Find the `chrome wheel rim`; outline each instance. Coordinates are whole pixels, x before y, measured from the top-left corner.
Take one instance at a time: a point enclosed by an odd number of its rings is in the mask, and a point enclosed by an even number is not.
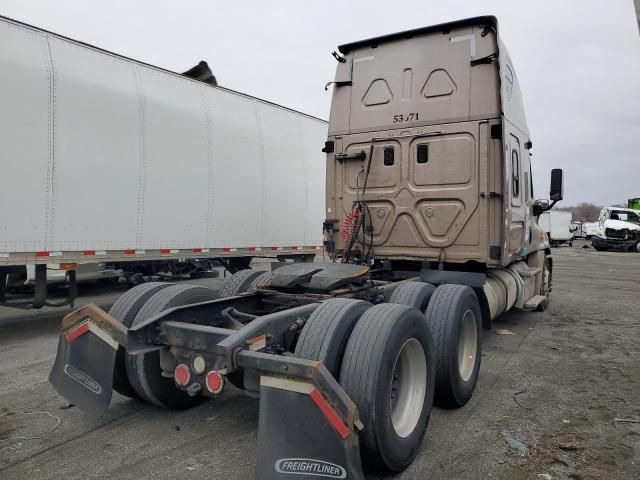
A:
[[[468,381],[471,377],[474,370],[477,351],[477,341],[478,337],[476,317],[473,311],[467,310],[463,315],[461,324],[458,347],[458,363],[460,376],[464,382]]]
[[[390,405],[392,424],[397,435],[402,438],[409,436],[415,429],[418,423],[423,409],[424,399],[427,387],[427,374],[426,356],[420,343],[416,338],[411,338],[404,343],[397,357],[394,365],[390,398]]]

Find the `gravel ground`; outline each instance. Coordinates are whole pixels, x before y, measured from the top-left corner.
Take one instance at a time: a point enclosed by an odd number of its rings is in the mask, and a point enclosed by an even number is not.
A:
[[[640,478],[640,352],[637,346],[640,328],[638,289],[640,282],[640,255],[629,253],[600,253],[576,246],[554,249],[554,285],[550,309],[544,313],[507,313],[485,335],[480,379],[472,401],[460,410],[434,410],[424,444],[414,464],[394,479],[625,479]],[[185,412],[170,412],[147,406],[115,394],[108,414],[98,420],[91,420],[76,408],[70,408],[46,381],[57,346],[57,328],[65,310],[22,312],[0,309],[0,479],[170,479],[253,478],[259,402],[230,389],[222,397]],[[91,302],[107,308],[123,290],[85,287],[80,304]],[[199,284],[219,285],[219,280],[199,280]],[[373,475],[367,478],[392,478]]]

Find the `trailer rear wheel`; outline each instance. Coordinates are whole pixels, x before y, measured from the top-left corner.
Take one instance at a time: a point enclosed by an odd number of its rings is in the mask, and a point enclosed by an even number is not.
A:
[[[171,283],[153,282],[138,285],[129,290],[117,299],[111,308],[108,313],[113,317],[121,322],[125,327],[129,328],[143,305],[157,292],[172,285]],[[114,367],[113,382],[113,389],[119,393],[130,398],[140,398],[132,387],[127,375],[125,361],[125,350],[122,346],[118,346]]]
[[[230,277],[226,279],[218,291],[219,298],[233,297],[249,290],[252,285],[256,280],[267,272],[260,270],[246,269],[248,270],[242,270],[235,273]]]
[[[160,360],[160,351],[154,351],[137,355],[126,355],[126,369],[128,377],[134,390],[143,400],[161,407],[177,410],[190,408],[204,401],[207,397],[199,396],[191,396],[175,386],[174,379],[163,376]],[[206,287],[190,285],[174,285],[158,292],[145,303],[138,313],[132,324],[134,326],[149,318],[156,315],[169,308],[212,300],[218,298],[214,291]]]
[[[347,344],[340,375],[340,383],[358,408],[360,419],[365,427],[360,433],[361,454],[365,464],[381,470],[399,472],[406,468],[416,456],[428,424],[432,408],[435,374],[435,365],[432,336],[424,315],[416,308],[394,304],[380,304],[368,309],[357,323]]]
[[[438,406],[458,408],[465,405],[472,396],[477,380],[480,366],[482,343],[482,319],[479,301],[472,288],[461,285],[448,284],[437,287],[430,302],[425,315],[433,333],[436,351],[436,373],[435,401]]]
[[[342,298],[335,298],[322,303],[311,315],[305,324],[297,343],[295,350],[295,356],[304,359],[321,361],[327,369],[335,378],[339,378],[342,360],[347,343],[355,325],[364,312],[372,306],[367,301]]]
[[[388,302],[390,303],[406,305],[414,307],[423,312],[425,312],[430,299],[436,288],[434,285],[427,283],[410,281],[401,284],[394,290]]]

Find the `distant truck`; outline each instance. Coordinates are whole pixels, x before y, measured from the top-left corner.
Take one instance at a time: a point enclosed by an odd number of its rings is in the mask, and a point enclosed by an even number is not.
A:
[[[538,226],[546,233],[549,238],[550,245],[553,247],[557,247],[563,244],[573,245],[573,240],[574,236],[571,230],[572,212],[555,210],[551,210],[541,214],[538,220]]]
[[[232,272],[248,267],[252,256],[312,258],[321,250],[324,194],[325,158],[319,147],[327,137],[328,122],[218,85],[205,63],[181,75],[84,44],[0,16],[0,146],[2,171],[0,182],[0,304],[14,306],[6,292],[10,279],[36,284],[32,307],[45,306],[47,270],[72,284],[65,304],[73,301],[78,264],[104,264],[103,272],[123,270],[133,276],[174,269],[179,272],[211,263],[203,260],[218,259]]]
[[[615,250],[632,251],[636,251],[640,252],[640,210],[617,207],[604,207],[601,212],[598,221],[598,227],[591,239],[592,246],[599,251]]]

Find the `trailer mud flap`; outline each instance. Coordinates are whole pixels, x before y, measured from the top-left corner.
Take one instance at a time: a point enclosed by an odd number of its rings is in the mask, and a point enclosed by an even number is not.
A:
[[[71,321],[67,321],[68,327],[64,328],[65,321],[63,321],[63,330],[59,338],[58,348],[56,358],[48,380],[60,394],[71,403],[90,415],[96,417],[102,415],[107,409],[110,403],[112,394],[113,371],[118,343],[107,331],[103,329],[89,316],[83,317],[74,312]]]
[[[279,376],[263,375],[261,379],[259,428],[255,478],[259,480],[288,479],[344,479],[363,480],[358,437],[353,425],[349,427],[311,382],[287,379]]]

